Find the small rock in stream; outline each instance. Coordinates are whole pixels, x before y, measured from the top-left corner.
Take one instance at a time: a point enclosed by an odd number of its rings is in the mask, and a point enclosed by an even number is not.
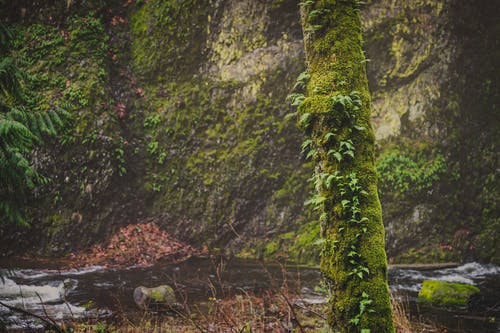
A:
[[[168,310],[177,309],[179,306],[177,302],[176,297],[174,291],[170,286],[166,285],[160,285],[160,286],[149,288],[142,286],[135,288],[133,295],[134,301],[140,309],[146,310],[151,308],[158,309],[164,309]]]

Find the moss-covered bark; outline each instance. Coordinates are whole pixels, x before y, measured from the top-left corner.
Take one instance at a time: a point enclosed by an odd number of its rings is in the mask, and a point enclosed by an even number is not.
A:
[[[302,2],[302,21],[309,75],[307,86],[307,97],[299,103],[300,124],[311,138],[302,145],[315,162],[316,167],[313,179],[318,193],[308,202],[321,212],[322,232],[325,241],[322,254],[321,269],[329,284],[331,292],[328,322],[334,332],[393,332],[393,328],[387,281],[387,265],[384,247],[384,233],[373,158],[374,137],[370,122],[370,98],[366,76],[365,59],[362,48],[361,25],[357,1],[318,0]]]

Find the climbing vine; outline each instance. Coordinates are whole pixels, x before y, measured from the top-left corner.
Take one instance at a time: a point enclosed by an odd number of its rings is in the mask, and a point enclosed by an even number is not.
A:
[[[370,274],[369,268],[364,264],[359,249],[359,244],[363,235],[368,231],[366,224],[369,220],[363,213],[361,209],[361,200],[369,194],[360,184],[356,172],[345,172],[347,168],[342,166],[355,158],[356,149],[352,138],[348,138],[350,133],[364,131],[365,127],[356,124],[356,113],[362,107],[362,101],[358,91],[353,91],[348,95],[338,94],[330,97],[330,107],[327,112],[321,115],[328,118],[330,113],[341,116],[340,122],[346,124],[343,129],[336,128],[315,138],[310,133],[302,144],[301,149],[307,159],[315,159],[317,167],[314,174],[309,181],[313,183],[316,192],[305,204],[311,206],[313,210],[320,210],[320,225],[326,223],[328,213],[327,209],[329,197],[326,192],[335,193],[334,197],[340,202],[342,209],[340,216],[342,220],[346,221],[346,225],[356,231],[353,242],[349,246],[345,258],[350,266],[349,276],[355,279],[362,280]],[[355,326],[360,325],[360,318],[364,313],[374,311],[368,308],[373,301],[367,292],[363,291],[359,303],[359,312],[348,321]],[[313,124],[314,116],[306,111],[299,119],[299,124],[307,131]],[[289,95],[290,103],[301,108],[305,99],[304,93],[294,93]],[[310,76],[305,72],[300,74],[295,85],[295,89],[304,88]],[[337,245],[338,241],[334,240],[331,244],[325,245],[323,251],[338,250]],[[346,232],[344,224],[339,223],[337,234],[341,235]],[[363,328],[362,333],[370,333],[369,329]],[[347,137],[343,134],[347,130]]]
[[[327,0],[317,1],[301,1],[301,15],[308,72],[301,75],[296,84],[296,90],[305,87],[304,92],[298,91],[290,96],[290,101],[297,107],[298,122],[306,136],[302,149],[305,158],[311,159],[316,168],[311,181],[315,188],[315,194],[306,203],[319,212],[322,242],[321,269],[330,288],[330,308],[328,314],[329,327],[335,332],[365,333],[372,332],[394,332],[387,283],[387,264],[384,249],[384,235],[380,205],[378,198],[373,154],[374,150],[374,133],[370,126],[370,98],[366,76],[365,59],[362,48],[361,23],[359,13],[361,2],[356,0]]]

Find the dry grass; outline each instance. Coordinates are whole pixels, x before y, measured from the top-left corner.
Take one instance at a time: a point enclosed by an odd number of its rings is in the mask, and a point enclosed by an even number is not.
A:
[[[156,333],[192,333],[196,332],[219,333],[255,333],[274,332],[278,333],[293,332],[327,332],[323,315],[326,309],[326,304],[304,304],[298,295],[284,289],[277,292],[272,291],[259,295],[244,293],[223,299],[212,298],[206,303],[192,309],[187,308],[175,315],[148,314],[136,321],[125,319],[117,324],[90,323],[74,324],[72,328],[75,332],[118,332],[137,333],[141,332]],[[443,333],[448,331],[420,322],[412,322],[408,314],[408,305],[406,301],[395,298],[392,301],[395,327],[397,333]]]

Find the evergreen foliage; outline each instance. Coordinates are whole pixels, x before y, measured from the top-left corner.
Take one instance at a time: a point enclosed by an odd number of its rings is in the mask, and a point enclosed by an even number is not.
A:
[[[67,115],[63,109],[55,109],[45,112],[27,110],[24,106],[25,102],[22,84],[24,75],[19,70],[12,59],[8,56],[9,44],[12,39],[12,34],[4,25],[0,24],[0,167],[0,222],[8,221],[20,224],[27,224],[23,207],[30,192],[38,185],[44,184],[49,180],[40,175],[35,168],[29,157],[36,144],[41,144],[44,137],[56,135],[57,129],[63,125],[63,118]]]

